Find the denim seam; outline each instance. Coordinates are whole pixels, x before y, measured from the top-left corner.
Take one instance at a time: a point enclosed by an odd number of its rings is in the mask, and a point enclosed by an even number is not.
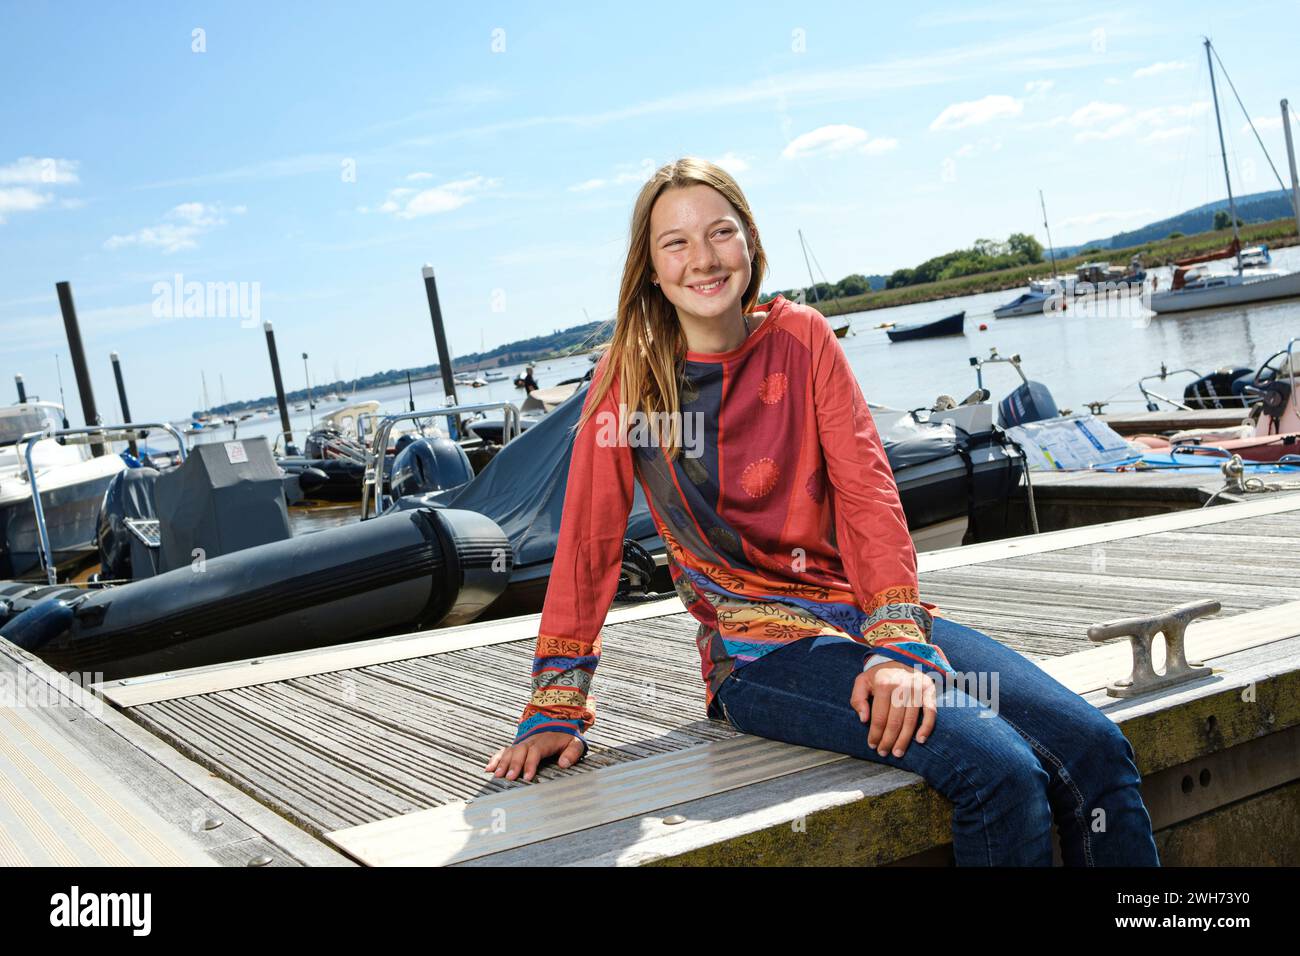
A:
[[[934,753],[942,759],[956,775],[962,779],[968,790],[975,798],[981,812],[982,829],[985,839],[987,859],[986,866],[993,866],[992,853],[988,837],[988,825],[986,811],[987,801],[980,794],[979,789],[962,770],[960,766],[946,750],[940,747],[933,746],[929,748],[929,752]],[[814,698],[804,697],[779,688],[768,685],[755,685],[761,686],[767,691],[794,698],[805,703],[810,703],[822,709],[837,710],[837,706]],[[897,769],[915,773],[915,771],[907,771],[899,766]],[[869,728],[869,724],[863,724],[864,729]],[[873,762],[868,758],[856,758]],[[917,743],[914,738],[909,745]],[[726,706],[723,702],[724,713],[726,713]],[[917,746],[927,746],[924,744],[917,744]]]
[[[719,698],[719,703],[723,710],[727,723],[735,730],[739,733],[744,734],[745,732],[740,728],[738,726],[730,716],[728,709],[724,701]]]
[[[1075,816],[1081,832],[1086,866],[1095,867],[1091,846],[1091,841],[1085,815],[1085,801],[1080,790],[1060,759],[1037,740],[1029,735],[1003,714],[998,714],[1002,718],[1036,750],[1041,752],[1056,766],[1058,774],[1074,795],[1076,800]]]

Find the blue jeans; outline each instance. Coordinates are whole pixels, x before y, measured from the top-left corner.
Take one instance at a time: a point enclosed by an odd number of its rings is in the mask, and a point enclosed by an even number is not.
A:
[[[868,747],[869,723],[863,724],[849,699],[865,658],[863,645],[840,635],[799,639],[738,668],[720,687],[716,695],[731,726],[745,733],[863,758],[918,774],[953,804],[953,852],[957,865],[1050,866],[1052,862],[1051,824],[1057,823],[1063,863],[1075,866],[1160,866],[1150,819],[1141,797],[1131,744],[1112,720],[1026,658],[976,630],[936,616],[932,639],[963,679],[938,685],[935,726],[924,744],[912,739],[901,759]]]

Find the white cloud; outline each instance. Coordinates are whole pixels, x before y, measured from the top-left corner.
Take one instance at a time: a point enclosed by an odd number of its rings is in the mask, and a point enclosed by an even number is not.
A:
[[[1145,110],[1138,114],[1139,119],[1146,122],[1162,122],[1180,119],[1191,119],[1207,114],[1213,108],[1210,100],[1203,100],[1184,105],[1173,105]]]
[[[9,214],[34,211],[50,204],[54,198],[51,193],[39,191],[40,187],[56,186],[77,183],[77,161],[55,158],[26,156],[6,165],[0,166],[0,224],[4,224]],[[60,204],[65,208],[77,208],[75,200],[65,200]]]
[[[0,189],[0,224],[4,223],[8,215],[15,212],[28,212],[36,210],[49,203],[52,197],[48,194],[40,193],[26,187],[16,187],[12,188]]]
[[[1093,101],[1073,112],[1069,118],[1069,122],[1076,127],[1088,127],[1112,120],[1127,113],[1129,108],[1120,104]]]
[[[1271,130],[1282,130],[1282,121],[1280,115],[1270,115],[1253,119],[1255,129],[1260,131]],[[1300,118],[1294,110],[1289,113],[1292,126],[1300,127]],[[1252,125],[1248,122],[1241,125],[1240,132],[1249,133]]]
[[[378,211],[388,213],[402,219],[410,219],[452,211],[474,200],[482,191],[500,185],[500,180],[474,176],[422,190],[401,187],[390,190],[386,200],[378,207]]]
[[[570,192],[589,192],[613,186],[631,183],[641,184],[647,181],[655,171],[656,165],[652,158],[644,157],[638,162],[616,163],[614,175],[607,177],[593,177],[568,187]],[[717,164],[724,165],[720,159]],[[736,160],[742,164],[744,160]]]
[[[1178,104],[1149,108],[1132,114],[1128,107],[1119,104],[1094,101],[1075,111],[1068,120],[1071,125],[1081,128],[1074,138],[1076,142],[1114,139],[1121,136],[1145,134],[1143,142],[1154,142],[1184,134],[1173,131],[1174,127],[1187,126],[1187,121],[1203,115],[1210,107],[1209,100],[1183,105]]]
[[[430,180],[434,178],[432,173],[426,172],[414,172],[405,177],[409,181],[417,181]]]
[[[750,169],[750,165],[748,161],[732,152],[729,152],[713,160],[715,164],[721,167],[733,176],[739,176]]]
[[[131,246],[160,249],[166,254],[197,248],[199,237],[217,227],[226,224],[225,210],[219,205],[196,202],[186,202],[174,207],[165,214],[162,222],[126,234],[110,236],[103,244],[105,249],[114,250]],[[239,215],[246,212],[246,206],[240,205],[230,208],[230,214]]]
[[[1023,102],[1010,96],[993,94],[979,100],[955,103],[945,108],[930,125],[931,131],[958,129],[1020,115],[1023,111]]]
[[[865,155],[878,155],[897,147],[897,140],[886,137],[871,137],[864,129],[844,124],[830,124],[800,135],[789,142],[782,153],[783,158],[791,159],[817,155],[839,155],[852,150]]]
[[[1143,138],[1143,142],[1150,143],[1159,142],[1177,138],[1188,135],[1193,131],[1193,127],[1186,125],[1162,129],[1156,129]]]
[[[967,143],[958,148],[953,155],[957,158],[969,158],[979,154],[999,151],[1003,145],[1002,140],[994,137],[983,137],[976,143]]]
[[[70,184],[79,182],[76,172],[78,161],[53,158],[42,158],[27,156],[7,165],[0,166],[0,185],[51,185]]]
[[[1025,83],[1025,89],[1031,98],[1040,98],[1046,94],[1054,85],[1054,81],[1050,80],[1032,80]]]
[[[1157,62],[1145,67],[1140,68],[1134,71],[1133,78],[1143,78],[1157,75],[1168,72],[1186,69],[1188,65],[1185,61],[1167,61],[1165,62]]]
[[[1101,211],[1079,216],[1067,218],[1061,221],[1061,228],[1085,225],[1095,225],[1105,222],[1123,222],[1136,220],[1154,213],[1153,209],[1126,209],[1115,211]]]

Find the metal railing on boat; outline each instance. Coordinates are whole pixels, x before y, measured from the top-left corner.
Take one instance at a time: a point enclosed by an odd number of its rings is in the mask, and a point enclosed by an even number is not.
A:
[[[37,442],[44,439],[65,439],[64,444],[99,444],[115,441],[133,441],[147,438],[150,427],[168,430],[177,441],[181,463],[186,459],[186,449],[183,435],[174,425],[161,422],[145,422],[90,426],[81,428],[57,429],[51,427],[25,434],[19,441],[25,444],[24,457],[29,485],[31,489],[35,519],[40,545],[40,555],[49,585],[57,585],[57,572],[43,506],[40,497],[32,454]]]
[[[522,433],[519,409],[510,401],[494,402],[449,406],[427,410],[403,412],[382,416],[376,426],[362,485],[361,510],[361,521],[384,513],[386,503],[382,488],[382,474],[388,440],[394,424],[400,421],[436,417],[453,417],[501,408],[504,415],[501,445],[505,445]],[[370,514],[373,488],[374,515]]]

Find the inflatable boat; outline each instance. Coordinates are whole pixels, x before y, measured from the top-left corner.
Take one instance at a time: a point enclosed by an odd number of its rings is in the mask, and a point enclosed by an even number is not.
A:
[[[144,468],[125,470],[111,483],[101,508],[97,538],[102,568],[89,587],[0,582],[0,634],[60,670],[96,673],[112,679],[333,645],[368,638],[474,621],[508,585],[513,558],[507,538],[491,520],[473,511],[428,508],[396,509],[374,520],[291,537],[280,475],[264,438],[197,446],[179,469],[163,474]]]

